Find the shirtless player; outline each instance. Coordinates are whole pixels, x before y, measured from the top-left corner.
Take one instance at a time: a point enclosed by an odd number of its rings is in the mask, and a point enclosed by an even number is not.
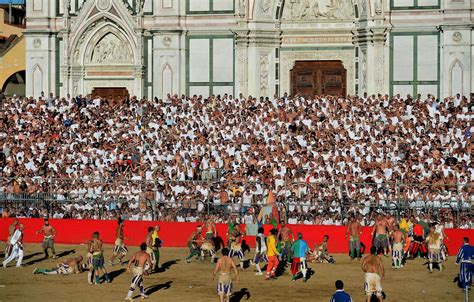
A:
[[[291,257],[291,250],[292,244],[295,240],[295,236],[292,230],[287,226],[286,225],[284,221],[282,221],[281,224],[281,228],[279,231],[278,237],[280,238],[281,242],[281,252],[284,258],[287,258],[282,260],[287,262],[288,264],[292,264]]]
[[[143,274],[148,274],[151,272],[152,264],[151,266],[152,261],[150,255],[146,252],[147,248],[147,245],[144,241],[140,246],[140,251],[136,252],[130,260],[128,264],[127,271],[129,273],[133,272],[133,276],[130,288],[126,298],[124,299],[127,301],[133,301],[132,296],[135,290],[135,287],[138,285],[142,299],[148,298],[144,291],[143,280]],[[149,269],[147,271],[145,268],[146,265]],[[133,264],[132,272],[130,269]]]
[[[384,277],[384,267],[381,258],[377,254],[377,250],[375,246],[372,246],[370,252],[372,253],[362,259],[361,266],[362,269],[365,273],[365,289],[367,297],[367,302],[370,302],[373,294],[375,293],[379,300],[381,302],[383,301],[382,292],[381,281]]]
[[[49,226],[49,221],[46,217],[46,219],[44,219],[44,224],[41,228],[41,229],[36,232],[37,235],[43,233],[44,235],[42,246],[45,255],[45,259],[49,258],[48,251],[49,248],[51,248],[53,258],[56,259],[57,257],[55,254],[54,241],[54,237],[55,237],[57,233],[55,229],[55,228],[50,225]]]
[[[191,233],[188,239],[187,244],[189,248],[190,252],[190,255],[185,259],[186,263],[190,263],[192,258],[195,256],[199,257],[200,253],[200,249],[199,244],[203,242],[202,233],[202,227],[198,226],[196,230]]]
[[[360,237],[362,233],[362,228],[358,220],[352,215],[349,222],[347,229],[346,235],[346,239],[349,239],[350,256],[353,261],[356,257],[359,261],[361,258],[361,250]]]
[[[8,228],[8,238],[6,244],[5,254],[5,258],[8,258],[12,250],[12,246],[10,243],[10,241],[17,228],[19,221],[19,220],[15,218],[13,221],[13,222]]]
[[[19,228],[15,230],[9,242],[11,246],[11,252],[9,256],[2,262],[4,268],[7,267],[8,263],[14,260],[15,259],[17,259],[17,262],[16,267],[21,267],[23,256],[24,255],[23,248],[23,234],[24,226],[23,224],[19,224]]]
[[[233,270],[236,276],[236,281],[238,281],[238,272],[235,264],[233,260],[229,256],[228,258],[229,251],[227,248],[223,248],[222,251],[223,257],[218,260],[215,269],[213,273],[213,281],[218,273],[217,292],[219,296],[221,302],[229,301],[232,290],[233,283],[232,282],[231,270]]]
[[[214,221],[212,217],[206,215],[205,222],[204,221],[205,234],[205,238],[201,246],[200,252],[201,254],[201,260],[204,261],[205,255],[208,254],[211,256],[211,263],[215,263],[214,262],[216,256],[215,253],[215,249],[214,238],[217,237],[217,229]]]
[[[235,255],[238,257],[240,264],[240,269],[243,270],[244,268],[245,257],[244,253],[242,249],[242,241],[245,235],[245,232],[241,231],[240,226],[237,222],[234,227],[233,231],[231,235],[231,247],[229,253],[229,257],[232,259]]]
[[[217,236],[217,231],[215,223],[212,217],[205,217],[207,218],[204,224],[205,232],[206,236],[205,239],[211,240],[215,237]]]
[[[405,235],[404,233],[400,231],[399,226],[395,224],[394,226],[394,230],[391,236],[393,244],[392,253],[392,260],[393,264],[392,264],[394,269],[398,269],[403,267],[403,259],[404,251],[405,239]]]
[[[107,272],[104,265],[103,247],[103,243],[101,239],[99,239],[99,232],[94,232],[93,235],[92,239],[89,241],[90,251],[92,254],[92,265],[94,270],[95,276],[95,284],[100,284],[99,268],[103,271],[104,275],[104,277],[107,283],[111,283]]]
[[[381,249],[384,255],[384,256],[388,256],[388,236],[387,231],[389,226],[387,220],[380,214],[378,214],[377,217],[374,227],[373,226],[372,237],[375,233],[374,243],[373,244],[376,248],[377,254]]]
[[[82,256],[79,256],[75,258],[70,258],[57,265],[57,267],[53,269],[43,269],[37,268],[36,267],[32,274],[38,274],[51,275],[60,274],[65,275],[72,274],[77,273],[75,274],[82,272],[83,268],[82,264],[83,258]]]
[[[441,272],[443,268],[442,265],[441,248],[442,242],[441,238],[442,238],[440,234],[436,232],[435,226],[431,226],[433,227],[430,227],[430,232],[428,236],[426,237],[426,241],[428,244],[428,248],[429,270],[431,274],[433,271],[433,264],[435,261],[438,265]]]
[[[124,221],[120,218],[118,220],[118,225],[116,229],[116,237],[115,244],[112,257],[109,261],[109,265],[114,265],[114,261],[116,257],[120,254],[119,259],[119,264],[122,264],[122,261],[128,252],[127,248],[124,244],[124,233],[123,229],[124,225]]]
[[[447,259],[446,254],[447,256],[448,252],[445,243],[444,245],[444,240],[450,241],[445,232],[445,225],[444,220],[435,225],[435,229],[438,234],[440,234],[441,246],[441,257],[443,261],[446,261]]]
[[[388,248],[389,252],[391,252],[392,246],[391,241],[390,241],[392,237],[391,236],[394,231],[394,227],[396,223],[395,217],[388,213],[386,216],[386,218],[388,229]]]

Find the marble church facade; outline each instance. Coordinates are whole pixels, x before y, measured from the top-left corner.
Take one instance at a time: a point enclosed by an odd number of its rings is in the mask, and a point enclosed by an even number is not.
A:
[[[473,7],[474,0],[28,0],[27,5],[26,52],[26,95],[38,97],[41,92],[59,94],[86,95],[98,87],[124,87],[131,95],[161,98],[168,93],[200,94],[205,95],[227,93],[237,95],[270,96],[290,91],[293,82],[291,71],[298,62],[336,61],[342,63],[345,75],[343,85],[346,93],[429,94],[442,97],[459,93],[467,95],[474,89]]]

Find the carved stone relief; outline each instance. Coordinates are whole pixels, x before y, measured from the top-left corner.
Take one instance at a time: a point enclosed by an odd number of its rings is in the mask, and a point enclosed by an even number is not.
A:
[[[360,70],[361,70],[360,74],[359,85],[359,92],[361,93],[366,92],[367,88],[366,84],[367,82],[367,64],[366,53],[365,51],[361,49],[361,54],[359,58],[360,66]]]
[[[246,15],[247,0],[239,0],[239,16],[241,17],[245,17]]]
[[[271,4],[271,0],[261,0],[260,5],[260,12],[263,13],[268,13],[270,10]]]
[[[376,91],[383,91],[384,74],[383,69],[384,63],[383,48],[383,44],[379,43],[378,42],[374,49],[375,51],[375,66],[376,66],[374,75],[375,77],[375,82],[376,88],[375,86]]]
[[[109,9],[111,4],[111,1],[109,0],[97,0],[97,8],[101,11],[105,11]]]
[[[77,64],[79,61],[79,51],[77,48],[74,52],[73,59],[73,63]]]
[[[269,83],[269,77],[268,79],[269,73],[269,63],[268,54],[262,54],[261,53],[259,63],[260,61],[260,91],[261,95],[267,95]]]
[[[33,47],[37,49],[41,47],[41,40],[39,38],[35,38],[33,41]]]
[[[462,34],[459,32],[454,32],[452,36],[452,40],[457,43],[461,42],[462,38]]]
[[[284,19],[293,20],[303,20],[326,19],[348,19],[353,18],[354,14],[352,0],[291,0],[287,2],[284,15]]]
[[[145,0],[139,0],[137,4],[138,6],[138,14],[142,14],[144,11]]]
[[[383,5],[382,0],[376,0],[375,3],[375,13],[376,15],[380,15],[382,13],[383,9]]]
[[[167,37],[163,37],[162,42],[165,47],[169,47],[171,44],[171,37],[165,36]]]
[[[64,16],[67,17],[68,17],[71,9],[71,5],[70,1],[72,0],[64,0],[63,5]]]
[[[246,48],[240,47],[239,46],[236,50],[238,63],[236,67],[238,69],[239,81],[239,86],[240,92],[244,93],[245,95],[247,92],[247,52]]]
[[[358,4],[359,12],[359,16],[367,16],[367,1],[365,0],[359,0]]]
[[[109,33],[100,40],[95,47],[93,51],[91,59],[91,63],[105,63],[112,64],[131,63],[132,57],[128,45],[113,34]]]

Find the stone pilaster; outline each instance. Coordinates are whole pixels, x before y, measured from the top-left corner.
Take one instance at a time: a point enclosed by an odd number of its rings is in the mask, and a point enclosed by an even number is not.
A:
[[[248,78],[248,87],[247,92],[255,97],[264,96],[271,96],[276,93],[275,88],[276,81],[275,76],[275,65],[276,61],[275,54],[276,49],[280,47],[281,41],[280,31],[274,30],[263,30],[261,31],[250,31],[248,38],[248,68],[247,72]]]
[[[386,22],[384,14],[383,5],[378,1],[376,1],[374,10],[371,14],[367,11],[367,7],[363,7],[360,19],[356,24],[357,29],[353,31],[353,44],[359,48],[358,63],[358,78],[359,96],[366,92],[370,94],[379,93],[387,93],[389,89],[389,73],[387,36],[389,31],[390,25]]]
[[[235,75],[236,83],[235,91],[237,96],[241,93],[245,96],[249,95],[248,94],[248,68],[249,70],[248,61],[249,63],[248,57],[249,55],[248,50],[249,42],[248,31],[237,31],[235,39],[236,55]]]

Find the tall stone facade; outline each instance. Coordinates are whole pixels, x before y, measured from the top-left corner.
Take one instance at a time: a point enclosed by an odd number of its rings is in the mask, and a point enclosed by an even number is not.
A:
[[[37,97],[41,92],[58,94],[87,95],[96,87],[125,87],[131,95],[163,98],[168,93],[200,94],[205,95],[227,93],[237,95],[270,96],[290,91],[291,82],[290,73],[296,61],[340,60],[346,71],[346,93],[431,94],[442,97],[458,93],[466,95],[474,89],[473,9],[474,1],[468,0],[226,0],[27,0],[26,56],[27,95]]]

